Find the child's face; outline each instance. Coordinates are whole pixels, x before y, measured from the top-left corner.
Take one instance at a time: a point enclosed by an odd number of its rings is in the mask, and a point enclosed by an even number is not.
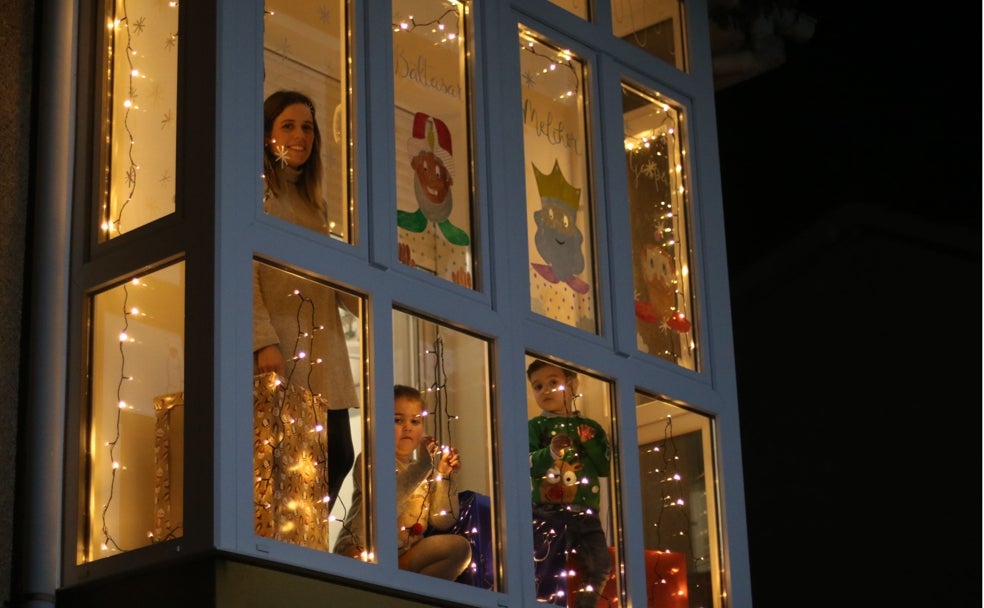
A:
[[[395,450],[397,459],[409,463],[413,452],[419,445],[424,431],[422,412],[423,404],[415,400],[401,397],[396,399],[394,403],[395,421]]]
[[[535,400],[539,407],[544,411],[562,415],[570,415],[571,396],[576,393],[577,379],[575,378],[568,381],[563,370],[556,366],[548,365],[538,369],[531,374],[529,379]]]
[[[274,155],[275,160],[278,164],[283,162],[295,169],[306,163],[310,156],[315,138],[314,123],[314,118],[309,105],[302,103],[296,103],[288,106],[274,119],[270,135],[269,152]]]

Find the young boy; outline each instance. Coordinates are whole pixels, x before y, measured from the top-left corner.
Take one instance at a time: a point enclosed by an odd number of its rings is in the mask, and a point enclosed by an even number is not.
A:
[[[598,478],[608,476],[610,469],[610,446],[603,428],[596,421],[582,417],[574,408],[574,399],[577,395],[578,379],[574,372],[541,360],[536,360],[527,367],[527,376],[541,414],[530,419],[528,424],[534,517],[566,529],[566,550],[576,553],[582,584],[580,589],[572,590],[575,608],[594,608],[611,572],[611,561],[606,536],[598,514],[601,490]]]

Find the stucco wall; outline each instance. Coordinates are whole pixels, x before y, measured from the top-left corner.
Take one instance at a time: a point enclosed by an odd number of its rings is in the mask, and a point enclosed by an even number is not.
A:
[[[32,87],[32,59],[34,2],[30,0],[5,0],[0,19],[0,79],[4,85],[0,90],[0,114],[4,122],[4,137],[0,137],[0,259],[0,361],[4,362],[0,380],[0,446],[0,501],[0,602],[6,606],[11,598],[11,578],[14,504],[16,435],[18,425],[17,408],[22,387],[21,340],[26,317],[22,312],[24,292],[24,270],[29,192],[29,169],[33,152],[32,142],[29,134],[32,117],[33,96]]]

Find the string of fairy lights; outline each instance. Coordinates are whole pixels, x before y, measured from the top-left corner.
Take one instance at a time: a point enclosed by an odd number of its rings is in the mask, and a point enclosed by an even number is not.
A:
[[[431,453],[418,455],[418,458],[430,458],[430,470],[422,482],[424,489],[423,494],[427,496],[431,494],[431,485],[444,479],[436,467],[442,456],[454,443],[454,424],[461,418],[451,410],[448,397],[444,339],[437,327],[437,333],[430,347],[423,351],[424,358],[432,357],[432,382],[420,391],[425,401],[422,417],[435,417],[434,426],[439,441]],[[410,542],[410,538],[425,532],[428,524],[428,512],[431,507],[430,500],[425,500],[420,503],[421,510],[412,519],[416,522],[410,526],[402,525],[399,532],[407,534],[406,544]],[[487,571],[486,556],[480,551],[473,551],[473,558],[469,568],[474,573]],[[475,539],[480,533],[476,527],[467,528],[456,526],[446,532],[465,536],[475,546]],[[331,516],[331,521],[340,521],[343,529],[354,535],[352,528],[347,526],[347,509],[340,497],[337,502],[343,508],[342,517]],[[355,538],[355,544],[363,549],[358,557],[365,562],[374,559],[374,554],[366,550],[365,539]],[[452,484],[446,484],[448,503],[453,505],[452,494],[457,492]],[[456,512],[446,513],[441,511],[440,515],[446,515],[460,522],[461,513]],[[431,407],[426,406],[428,401],[432,403]],[[490,588],[494,584],[489,580]]]
[[[684,245],[680,238],[683,230],[686,189],[686,175],[681,162],[686,153],[677,131],[680,120],[679,113],[671,105],[623,86],[623,94],[628,105],[638,108],[627,113],[627,126],[645,123],[645,129],[633,128],[633,133],[625,136],[625,155],[630,191],[634,250],[645,252],[657,247],[660,256],[669,256],[671,271],[668,288],[672,288],[672,302],[666,310],[654,310],[658,318],[658,330],[665,335],[681,334],[681,338],[647,343],[651,353],[671,361],[680,362],[682,356],[692,357],[696,345],[690,332],[692,325],[689,313],[689,298],[683,290],[687,285],[682,279],[688,275]],[[641,280],[647,273],[638,266],[658,267],[649,260],[644,260],[638,255],[634,262],[637,266],[635,299],[639,303],[649,284]],[[650,323],[654,320],[641,314],[640,319]],[[656,306],[650,296],[647,303]]]
[[[539,551],[534,550],[534,564],[547,561],[555,554],[554,544],[566,545],[566,540],[558,529],[554,521],[535,517],[533,523],[534,536],[539,542]],[[564,600],[568,595],[576,592],[593,591],[591,585],[584,585],[576,590],[568,588],[569,581],[577,579],[578,574],[577,569],[568,561],[562,569],[552,573],[557,581],[546,587],[552,590],[547,594],[538,595],[538,602],[556,603]],[[577,407],[577,400],[584,395],[580,392],[571,392],[568,400],[567,394],[570,388],[569,381],[574,376],[572,371],[564,371],[569,383],[556,386],[552,391],[563,392],[564,420],[558,428],[572,438],[577,438],[581,414]],[[573,461],[580,461],[581,455],[578,451],[581,442],[575,439],[568,449],[573,451]],[[564,546],[563,552],[566,557],[573,552]],[[588,483],[588,479],[578,479],[575,484]],[[593,512],[589,509],[578,516],[583,516]],[[599,597],[599,601],[606,601],[605,597]]]
[[[127,92],[120,104],[123,114],[121,122],[126,138],[126,164],[123,176],[125,194],[112,217],[109,207],[110,196],[104,195],[101,230],[103,235],[109,238],[122,234],[123,215],[137,195],[139,165],[136,154],[136,137],[131,124],[131,112],[136,108],[137,82],[143,75],[133,60],[140,55],[134,45],[135,35],[141,34],[147,25],[144,17],[131,21],[128,2],[124,1],[118,5],[118,16],[108,25],[114,45],[125,38],[122,54],[126,62]],[[117,522],[111,522],[111,511],[116,497],[120,471],[127,467],[118,459],[117,450],[122,440],[122,413],[131,408],[124,399],[124,385],[135,379],[127,374],[127,345],[136,341],[128,334],[131,316],[140,314],[135,307],[130,309],[128,284],[124,283],[122,287],[123,297],[122,326],[119,335],[120,371],[116,392],[115,433],[113,438],[105,443],[110,469],[106,498],[101,509],[101,550],[127,551],[113,533],[114,524],[119,525],[119,515],[114,516]],[[164,538],[170,538],[180,534],[180,524],[165,531]],[[177,34],[170,34],[166,43],[167,48],[173,48],[177,38]],[[144,285],[139,277],[134,277],[128,282],[132,286]],[[148,531],[147,536],[151,542],[159,542],[153,531]],[[173,0],[167,3],[168,8],[177,8],[179,2]],[[112,120],[113,112],[107,113],[107,120]]]
[[[655,467],[643,472],[646,476],[654,478],[658,494],[656,501],[656,518],[652,523],[655,533],[654,543],[657,556],[654,575],[646,581],[653,588],[651,592],[660,596],[682,598],[686,596],[686,585],[681,585],[677,578],[676,567],[672,559],[662,559],[661,555],[668,556],[686,547],[685,555],[693,555],[694,549],[690,532],[691,518],[689,503],[684,497],[686,482],[681,472],[680,454],[673,429],[673,416],[666,414],[662,440],[646,451],[657,459]],[[660,586],[664,590],[657,591]]]
[[[656,519],[653,523],[656,533],[656,546],[661,549],[664,545],[663,532],[669,526],[664,526],[664,517],[674,514],[684,513],[680,520],[688,525],[673,526],[673,535],[680,537],[687,536],[689,523],[689,516],[686,511],[688,505],[683,496],[684,484],[679,465],[679,451],[677,447],[673,431],[672,416],[666,415],[663,440],[650,450],[659,457],[658,465],[652,470],[647,472],[651,476],[655,477],[659,488],[659,498]]]
[[[289,443],[283,440],[284,437],[313,437],[316,448],[315,457],[309,464],[318,472],[314,476],[328,488],[327,409],[321,394],[314,391],[311,379],[318,366],[325,364],[323,358],[312,355],[317,351],[316,338],[325,330],[325,326],[316,322],[317,312],[315,301],[296,288],[285,297],[298,299],[295,315],[297,330],[285,376],[274,381],[280,411],[273,422],[281,427],[270,434],[275,439],[263,441],[271,448],[274,466],[269,469],[260,469],[255,480],[256,486],[254,496],[268,496],[271,485],[276,483],[275,474],[276,468],[284,459],[283,454]],[[310,399],[299,399],[292,391],[297,388],[294,382],[294,376],[301,362],[307,362],[307,373],[300,383],[310,395]],[[307,417],[292,414],[288,405],[296,406],[298,399],[309,409]],[[299,512],[319,512],[318,504],[297,504],[295,510]],[[331,496],[324,495],[312,497],[316,503],[329,504]],[[256,505],[260,509],[269,510],[274,508],[273,504],[263,502]],[[328,526],[330,516],[319,522],[323,526]],[[295,497],[294,502],[302,502]]]
[[[124,383],[132,379],[127,375],[125,346],[130,339],[128,333],[131,310],[128,309],[129,291],[125,283],[122,287],[123,293],[122,317],[123,325],[119,334],[120,370],[120,377],[117,384],[116,395],[117,405],[115,420],[115,433],[114,438],[106,442],[111,469],[108,495],[101,512],[102,550],[112,548],[118,551],[123,551],[111,531],[107,516],[114,498],[118,472],[122,464],[116,459],[116,449],[121,437],[122,412],[128,406],[123,397],[123,389]]]
[[[460,21],[460,15],[457,2],[453,2],[451,8],[446,9],[442,14],[435,18],[418,21],[412,14],[392,24],[393,33],[412,32],[421,28],[430,28],[429,33],[435,36],[438,42],[444,43],[458,41],[459,37],[458,25]],[[448,23],[454,24],[450,29]]]
[[[521,42],[520,47],[521,52],[531,54],[543,67],[530,66],[522,72],[523,83],[528,87],[544,87],[540,79],[549,78],[554,75],[567,74],[570,80],[562,86],[557,86],[558,93],[552,96],[556,102],[569,102],[577,99],[580,89],[580,76],[579,69],[575,65],[574,56],[570,50],[557,49],[548,44],[541,41],[531,31],[525,30],[520,33]]]
[[[138,164],[135,158],[135,137],[130,125],[130,114],[134,104],[134,99],[137,93],[134,80],[138,72],[133,63],[136,52],[132,46],[133,34],[130,29],[130,22],[127,12],[127,2],[123,1],[121,5],[122,16],[116,19],[114,25],[114,32],[122,26],[126,36],[125,55],[128,67],[128,97],[121,103],[125,113],[122,122],[127,138],[127,157],[129,164],[125,173],[125,180],[127,187],[125,198],[117,207],[115,217],[104,221],[102,225],[103,232],[111,237],[113,233],[120,234],[123,214],[133,199],[137,188],[137,174]],[[109,216],[109,210],[104,211],[105,216]],[[108,205],[108,196],[107,200],[104,204]],[[111,114],[106,118],[112,118]]]
[[[135,58],[146,58],[147,54],[134,47],[135,36],[142,34],[147,26],[146,17],[130,20],[128,2],[125,0],[119,4],[119,15],[109,25],[113,38],[114,44],[125,36],[122,52],[113,54],[124,56],[126,63],[126,92],[120,104],[122,111],[122,119],[119,123],[125,132],[125,153],[113,152],[114,160],[118,161],[122,155],[126,163],[118,163],[123,169],[124,186],[122,200],[114,205],[112,195],[119,190],[111,183],[112,191],[104,193],[100,230],[105,239],[123,234],[124,214],[137,197],[138,177],[141,166],[137,153],[137,137],[131,122],[131,113],[139,108],[137,82],[146,78],[146,74],[135,62]],[[169,32],[164,41],[164,49],[172,50],[176,47],[178,34]],[[167,111],[161,120],[161,129],[173,122],[173,112]],[[149,95],[153,99],[158,93],[159,81],[153,85]],[[180,3],[176,0],[166,2],[167,8],[176,9]],[[106,121],[114,120],[115,111],[107,113]],[[170,177],[166,172],[161,178],[161,182],[170,181]],[[115,162],[105,168],[111,175]],[[123,139],[114,135],[112,140],[117,141]],[[113,77],[123,71],[116,69]]]

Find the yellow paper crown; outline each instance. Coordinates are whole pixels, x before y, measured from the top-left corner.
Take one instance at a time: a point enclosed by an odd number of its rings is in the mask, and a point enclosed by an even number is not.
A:
[[[548,198],[557,200],[565,203],[572,208],[575,212],[579,209],[581,189],[573,187],[566,179],[562,173],[559,166],[559,162],[555,160],[552,172],[548,175],[542,172],[533,164],[539,195],[543,198]]]

